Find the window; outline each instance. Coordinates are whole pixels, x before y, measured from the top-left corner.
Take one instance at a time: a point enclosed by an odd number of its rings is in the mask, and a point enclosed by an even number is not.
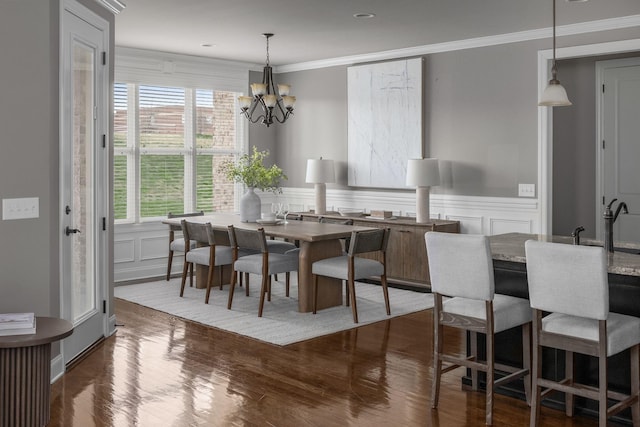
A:
[[[142,220],[166,216],[168,212],[179,213],[203,210],[207,212],[234,211],[235,185],[218,171],[222,161],[236,158],[241,152],[242,143],[237,128],[238,120],[236,104],[238,93],[203,89],[116,83],[114,90],[114,218],[121,222],[137,222]]]

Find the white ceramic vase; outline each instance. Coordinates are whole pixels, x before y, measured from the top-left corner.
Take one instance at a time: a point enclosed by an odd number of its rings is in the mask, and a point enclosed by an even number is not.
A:
[[[253,187],[249,187],[240,200],[240,218],[241,222],[254,222],[261,217],[261,201],[260,197],[256,194]]]

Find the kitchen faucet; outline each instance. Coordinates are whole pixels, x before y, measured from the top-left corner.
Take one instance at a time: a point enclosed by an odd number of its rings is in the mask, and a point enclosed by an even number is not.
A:
[[[579,245],[580,243],[580,232],[584,231],[586,229],[582,226],[579,226],[575,228],[571,235],[572,238],[573,236],[573,244],[575,245]]]
[[[605,233],[604,246],[606,250],[610,253],[614,253],[613,240],[613,225],[617,219],[622,209],[624,214],[628,214],[628,210],[627,206],[625,202],[620,202],[617,207],[614,215],[612,208],[613,203],[617,201],[617,199],[613,199],[607,206],[603,215],[605,223]]]

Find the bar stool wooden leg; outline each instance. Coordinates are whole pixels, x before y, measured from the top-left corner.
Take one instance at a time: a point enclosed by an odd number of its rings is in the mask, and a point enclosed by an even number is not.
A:
[[[531,387],[532,396],[531,401],[530,427],[537,427],[540,416],[541,387],[538,384],[538,379],[540,375],[542,359],[541,348],[538,344],[539,342],[539,333],[541,326],[541,314],[538,310],[534,310],[532,338],[532,345],[533,349],[532,354],[532,367],[531,378],[532,382]]]
[[[440,357],[442,350],[443,338],[442,340],[443,327],[440,323],[439,319],[442,308],[442,296],[438,294],[434,294],[435,301],[434,307],[433,334],[434,338],[433,361],[433,374],[431,408],[437,408],[438,404],[441,374],[442,368],[442,361]]]
[[[634,427],[640,427],[640,345],[636,345],[631,348],[630,353],[630,357],[631,367],[630,371],[631,377],[631,396],[635,396],[636,400],[632,407],[632,418]]]
[[[477,341],[477,333],[473,331],[469,331],[470,343],[470,355],[472,360],[477,362],[478,358],[477,359],[478,354]],[[479,390],[478,370],[471,367],[471,388],[474,392]]]
[[[531,406],[531,323],[527,323],[522,326],[523,357],[523,369],[527,369],[528,374],[524,376],[524,388],[526,400],[528,405]]]
[[[570,351],[565,351],[565,376],[568,385],[573,386],[574,382],[574,353]],[[567,416],[572,417],[574,413],[574,395],[571,393],[565,393],[565,412]]]

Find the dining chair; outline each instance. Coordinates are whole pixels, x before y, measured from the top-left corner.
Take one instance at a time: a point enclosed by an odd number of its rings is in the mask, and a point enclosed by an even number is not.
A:
[[[280,273],[286,273],[286,296],[289,297],[290,285],[290,271],[298,271],[298,256],[294,256],[270,252],[263,227],[256,230],[238,228],[231,225],[228,228],[230,244],[233,250],[232,263],[233,270],[227,308],[231,310],[237,273],[257,274],[262,276],[258,316],[262,317],[265,295],[266,294],[269,301],[271,300],[271,276]],[[259,252],[239,257],[238,255],[242,250]],[[246,285],[248,291],[248,279]]]
[[[598,401],[600,427],[607,426],[607,418],[616,414],[624,408],[631,407],[633,426],[640,426],[640,318],[609,311],[609,291],[606,253],[604,248],[535,241],[525,241],[525,247],[530,304],[533,310],[534,326],[533,337],[532,396],[530,427],[539,424],[541,399],[551,391],[565,392],[566,416],[573,416],[574,395]],[[630,348],[631,378],[629,395],[608,390],[607,358]],[[542,377],[542,346],[565,350],[565,379],[554,381]],[[574,353],[587,355],[598,359],[598,387],[577,383],[574,377]],[[609,408],[608,398],[619,402]]]
[[[313,289],[313,313],[317,314],[317,303],[318,281],[319,275],[343,280],[347,282],[347,304],[350,297],[354,323],[358,323],[358,317],[355,290],[355,281],[376,276],[380,277],[387,315],[390,315],[390,307],[386,274],[386,250],[390,229],[382,228],[383,229],[372,230],[352,231],[349,248],[346,254],[315,261],[312,265]],[[380,255],[380,261],[356,256],[360,254],[369,253],[377,251]]]
[[[185,250],[185,262],[183,268],[180,297],[183,297],[187,274],[189,266],[191,269],[191,275],[193,275],[193,268],[194,264],[208,266],[207,285],[205,299],[205,303],[208,305],[215,267],[219,267],[219,285],[221,290],[223,286],[223,273],[222,266],[232,264],[233,256],[233,249],[229,246],[216,244],[216,240],[215,233],[210,223],[193,223],[183,219],[181,222],[182,231],[186,243]],[[190,243],[195,243],[196,247],[192,248]]]
[[[431,287],[434,298],[433,321],[433,361],[434,367],[431,403],[432,408],[438,408],[441,375],[463,365],[471,370],[473,391],[478,389],[478,371],[486,372],[486,398],[485,421],[487,425],[492,425],[493,413],[493,394],[496,387],[524,376],[524,388],[527,401],[530,401],[530,343],[531,311],[528,300],[495,293],[493,264],[488,236],[435,232],[426,232],[425,236],[426,248],[428,253]],[[522,368],[497,364],[494,359],[495,334],[518,326],[522,326]],[[471,345],[469,357],[448,354],[444,352],[443,333],[444,325],[469,331]],[[478,361],[477,348],[477,333],[486,334],[486,361]],[[496,372],[507,372],[505,376],[495,380]],[[443,361],[450,365],[443,368]]]
[[[344,225],[353,225],[354,223],[353,219],[341,219],[329,218],[322,216],[318,216],[318,222],[323,223],[337,224]],[[341,244],[343,248],[343,252],[345,252],[349,249],[350,243],[350,236],[340,240]]]
[[[174,251],[185,252],[185,242],[184,238],[175,238],[175,232],[182,230],[182,227],[178,225],[169,225],[169,252],[167,270],[166,280],[169,281],[170,279]],[[204,215],[204,210],[199,212],[180,214],[172,214],[170,211],[167,215],[168,219],[175,218],[184,218]],[[190,285],[193,285],[192,278]],[[192,246],[195,247],[195,242]],[[192,276],[194,271],[191,271]]]

